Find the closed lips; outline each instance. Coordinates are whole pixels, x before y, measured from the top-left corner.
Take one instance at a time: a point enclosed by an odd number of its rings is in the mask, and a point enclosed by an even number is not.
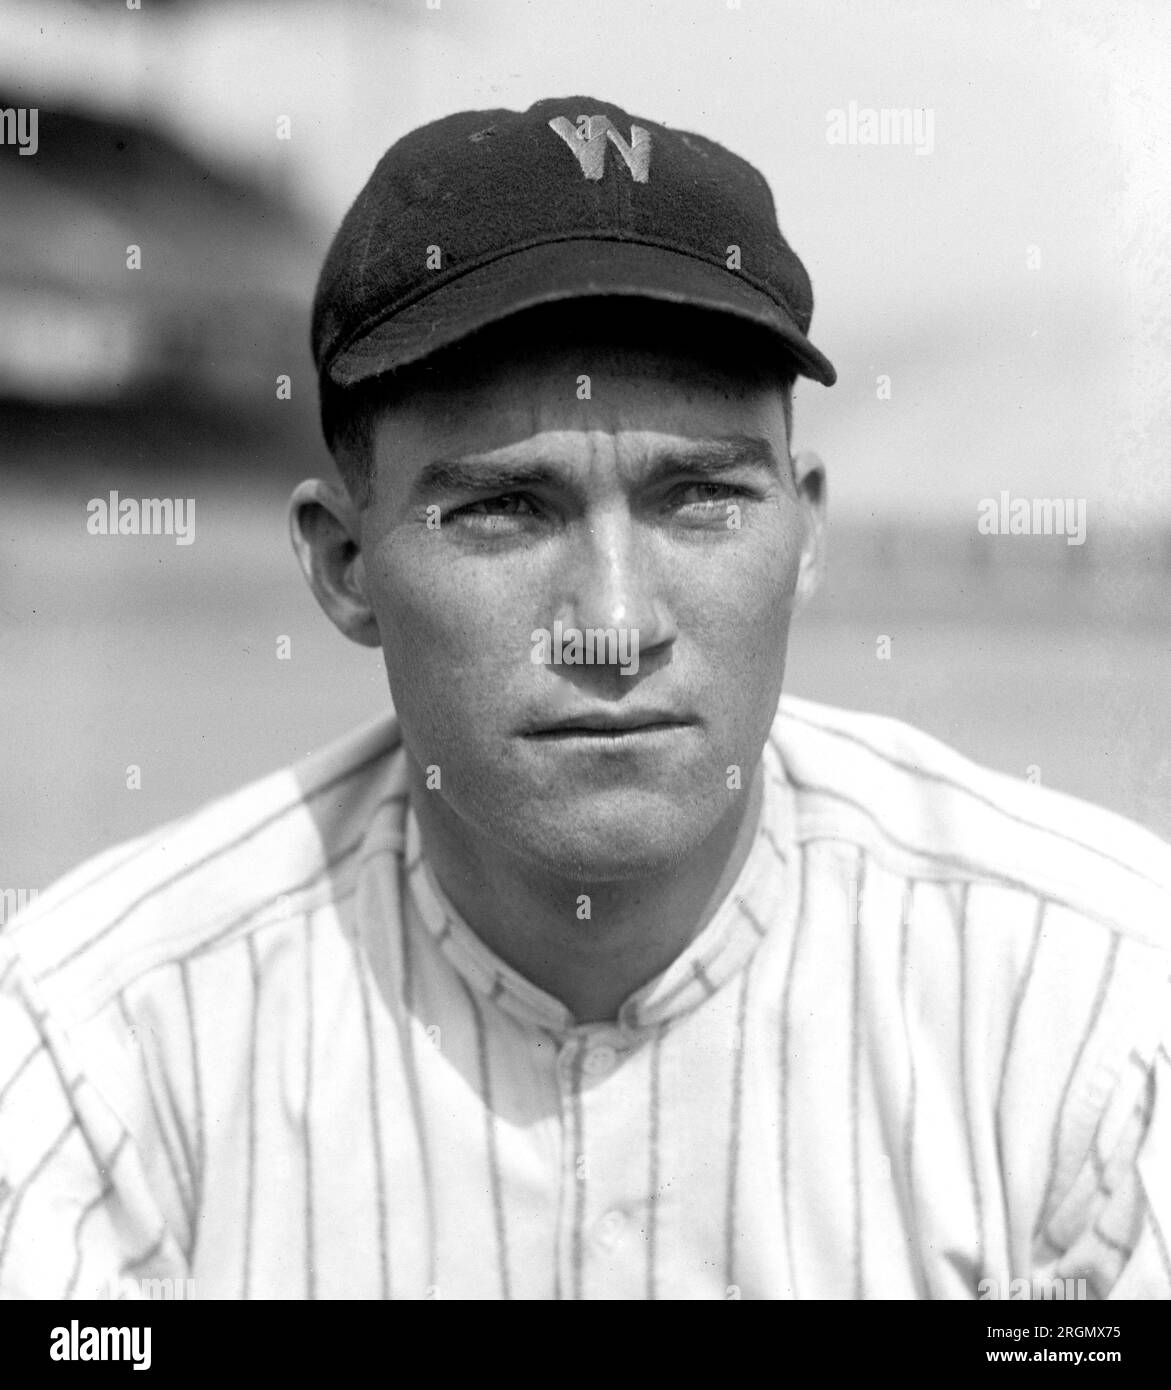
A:
[[[553,723],[535,728],[529,731],[537,735],[563,734],[575,732],[610,733],[630,732],[642,729],[680,726],[693,722],[686,717],[664,711],[647,710],[618,713],[610,711],[591,711],[565,716]]]

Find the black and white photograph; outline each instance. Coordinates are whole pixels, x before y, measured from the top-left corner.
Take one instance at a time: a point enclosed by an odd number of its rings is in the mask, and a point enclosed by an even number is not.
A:
[[[0,774],[0,1299],[49,1304],[29,1365],[109,1360],[178,1375],[188,1344],[151,1335],[152,1312],[211,1336],[221,1314],[171,1305],[281,1301],[741,1301],[973,1305],[965,1364],[1128,1362],[1125,1307],[1171,1298],[1171,14],[1162,0],[240,0],[7,0],[0,21]]]

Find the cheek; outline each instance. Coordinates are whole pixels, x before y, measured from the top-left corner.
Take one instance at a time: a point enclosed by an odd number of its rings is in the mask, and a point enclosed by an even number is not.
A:
[[[419,723],[438,724],[468,706],[483,716],[500,693],[515,686],[529,660],[531,623],[526,608],[531,587],[517,586],[497,575],[490,583],[482,569],[452,556],[427,538],[411,537],[382,543],[369,566],[370,588],[395,705],[403,713],[411,711]]]
[[[767,515],[722,553],[713,552],[707,561],[687,576],[684,601],[716,643],[739,646],[749,656],[784,640],[792,613],[801,555],[801,524],[789,518]]]
[[[406,647],[414,657],[417,648],[443,650],[452,655],[467,646],[473,646],[493,621],[493,607],[483,586],[451,559],[439,541],[413,530],[408,535],[400,532],[385,539],[375,552],[370,568],[372,597],[384,639]]]
[[[711,712],[732,742],[727,748],[730,762],[768,733],[782,688],[789,630],[799,565],[801,533],[799,527],[774,525],[744,539],[733,556],[705,568],[702,584],[693,589],[689,601],[695,607],[695,641],[705,669],[705,680],[712,695]]]

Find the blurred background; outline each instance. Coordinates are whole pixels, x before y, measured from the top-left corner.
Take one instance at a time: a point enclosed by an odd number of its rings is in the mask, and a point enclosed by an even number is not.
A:
[[[1102,803],[1171,838],[1171,17],[1163,0],[833,0],[385,0],[381,3],[28,3],[6,0],[0,19],[0,110],[38,109],[37,152],[22,156],[9,123],[0,129],[0,633],[0,887],[40,889],[75,862],[316,747],[389,703],[379,655],[345,644],[316,609],[289,552],[283,506],[293,481],[332,468],[318,432],[307,320],[315,276],[335,225],[387,145],[413,126],[460,108],[525,107],[542,96],[587,93],[726,143],[761,166],[774,188],[781,226],[811,269],[817,300],[812,336],[840,370],[833,390],[802,382],[796,394],[796,445],[820,451],[830,476],[830,583],[794,628],[786,687],[795,694],[908,719],[983,763]],[[88,501],[120,496],[195,498],[195,540],[88,534]],[[980,503],[1004,494],[1085,504],[1085,544],[1057,535],[981,535]],[[931,111],[932,148],[829,142],[832,114],[850,107]]]

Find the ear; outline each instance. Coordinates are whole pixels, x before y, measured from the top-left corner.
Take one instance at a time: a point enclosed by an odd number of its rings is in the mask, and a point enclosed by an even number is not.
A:
[[[800,609],[813,597],[823,583],[825,568],[825,535],[827,484],[825,467],[819,456],[811,451],[803,451],[793,456],[793,469],[798,498],[805,522],[805,531],[795,596],[795,608]]]
[[[376,647],[382,643],[372,607],[367,596],[364,561],[361,551],[361,515],[344,487],[318,478],[300,482],[291,496],[289,516],[291,538],[300,566],[321,608],[343,634],[361,645]]]

